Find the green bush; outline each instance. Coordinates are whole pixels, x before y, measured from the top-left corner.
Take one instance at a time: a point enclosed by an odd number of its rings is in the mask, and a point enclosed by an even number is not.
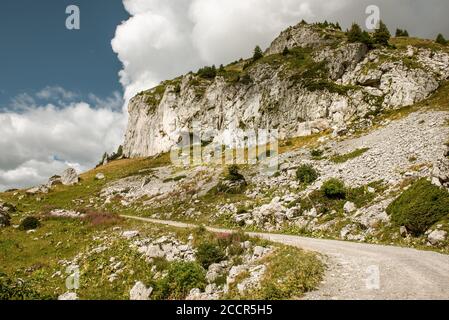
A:
[[[217,73],[216,67],[214,65],[211,67],[207,66],[202,68],[198,70],[198,74],[201,78],[208,79],[213,79],[216,77]]]
[[[256,46],[255,50],[254,48],[253,61],[256,61],[262,58],[263,58],[263,52],[261,48],[259,47],[261,46]]]
[[[373,39],[372,41],[371,37],[368,32],[364,31],[363,32],[361,28],[358,24],[354,23],[353,23],[351,27],[346,33],[347,37],[348,37],[348,41],[353,43],[358,42],[366,44],[369,48],[371,48],[373,44]]]
[[[198,263],[192,262],[174,262],[169,267],[167,271],[167,276],[160,281],[157,285],[155,296],[156,299],[184,299],[192,289],[197,288],[203,291],[206,285],[205,274],[206,276],[206,271]]]
[[[323,150],[318,149],[314,149],[312,150],[311,151],[311,156],[314,158],[321,158],[323,156],[324,152]]]
[[[14,280],[10,278],[6,275],[0,272],[0,301],[13,300],[48,300],[52,298],[48,296],[42,295],[34,290],[30,287],[29,283],[25,282],[21,280]]]
[[[300,182],[308,184],[312,183],[317,180],[317,179],[319,175],[312,165],[301,165],[297,170],[296,174],[297,178]]]
[[[19,230],[25,231],[37,229],[40,225],[40,224],[39,220],[35,217],[26,217],[21,223],[19,227]]]
[[[198,245],[197,250],[196,256],[199,263],[207,270],[211,264],[218,263],[225,259],[225,253],[221,247],[217,243],[209,242],[204,242]]]
[[[237,165],[230,165],[229,167],[228,165],[226,176],[225,174],[225,179],[229,181],[236,181],[245,180],[244,176],[239,173],[239,169]]]
[[[346,197],[346,189],[344,184],[341,180],[333,178],[325,182],[324,183],[321,188],[322,193],[328,198],[333,199],[345,199]]]
[[[439,34],[438,35],[436,39],[436,43],[443,45],[446,45],[448,42],[442,34],[441,33]]]
[[[409,37],[408,31],[407,30],[403,30],[398,28],[396,31],[396,32],[395,36],[398,37]]]
[[[418,236],[425,232],[435,223],[441,219],[449,216],[449,193],[445,190],[441,189],[425,179],[421,179],[416,182],[407,190],[402,193],[395,201],[391,203],[387,209],[387,213],[391,216],[391,220],[393,224],[399,227],[404,226],[413,234]]]
[[[232,233],[230,234],[226,233],[222,234],[218,234],[217,237],[219,246],[224,250],[227,250],[229,256],[233,257],[234,256],[239,256],[244,253],[244,249],[241,245],[241,243],[246,241],[250,239],[248,235],[246,235],[243,231],[239,231],[239,232]]]
[[[347,32],[346,34],[348,38],[349,42],[359,42],[361,38],[362,33],[362,29],[361,28],[357,23],[353,23],[351,27]]]
[[[387,27],[383,21],[380,21],[379,26],[379,28],[375,30],[373,37],[376,44],[384,45],[388,46],[389,42],[391,35]]]

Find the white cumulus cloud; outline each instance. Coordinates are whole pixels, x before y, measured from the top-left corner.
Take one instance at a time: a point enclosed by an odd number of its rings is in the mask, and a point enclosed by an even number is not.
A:
[[[224,64],[240,58],[250,56],[254,47],[258,44],[265,48],[283,29],[304,19],[309,22],[324,21],[338,21],[343,27],[347,27],[355,21],[363,25],[366,18],[365,10],[368,5],[377,5],[381,11],[381,17],[388,25],[393,33],[396,27],[408,29],[412,35],[434,38],[437,32],[449,32],[449,23],[445,13],[449,11],[449,2],[445,0],[413,1],[407,0],[220,0],[123,0],[124,7],[132,17],[117,27],[116,34],[112,42],[112,47],[123,64],[123,69],[120,73],[120,79],[125,91],[125,99],[129,100],[133,95],[156,85],[161,81],[195,70],[207,64]]]
[[[111,152],[122,142],[125,123],[125,118],[121,110],[122,99],[117,93],[107,99],[101,99],[93,96],[89,99],[96,103],[91,105],[85,102],[71,102],[67,104],[53,104],[39,105],[35,102],[35,98],[52,98],[38,93],[36,97],[28,96],[30,98],[21,101],[33,102],[32,107],[23,109],[19,112],[15,111],[7,111],[0,114],[0,189],[24,187],[32,186],[44,182],[51,176],[59,173],[69,166],[82,171],[86,170],[98,163],[103,152],[107,151]],[[62,93],[57,89],[56,93]]]

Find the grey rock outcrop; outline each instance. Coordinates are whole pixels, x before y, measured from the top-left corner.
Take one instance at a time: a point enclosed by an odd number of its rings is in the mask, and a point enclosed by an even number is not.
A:
[[[133,287],[130,291],[130,300],[150,300],[150,297],[153,291],[152,287],[147,288],[143,283],[139,281]]]
[[[442,230],[435,230],[428,234],[428,241],[433,245],[438,245],[446,240],[447,234],[447,232]]]
[[[79,183],[79,181],[80,179],[78,174],[75,169],[71,168],[68,168],[62,173],[61,177],[61,181],[63,185],[73,185]]]
[[[400,50],[378,49],[369,52],[364,44],[348,43],[343,35],[336,30],[317,28],[311,25],[300,24],[283,32],[266,51],[266,55],[278,54],[285,48],[302,47],[313,63],[309,66],[309,75],[298,69],[292,71],[287,58],[281,58],[275,63],[266,62],[262,59],[244,68],[241,61],[241,73],[235,81],[219,73],[214,79],[205,79],[191,73],[139,94],[129,102],[129,117],[123,150],[125,157],[139,157],[152,156],[168,151],[190,134],[192,123],[197,121],[204,141],[228,145],[236,137],[244,139],[244,130],[270,129],[279,128],[279,138],[284,139],[308,135],[331,129],[338,133],[352,122],[366,118],[369,114],[411,105],[426,98],[439,87],[441,81],[449,77],[449,54],[442,52],[433,53],[429,50],[415,47]]]

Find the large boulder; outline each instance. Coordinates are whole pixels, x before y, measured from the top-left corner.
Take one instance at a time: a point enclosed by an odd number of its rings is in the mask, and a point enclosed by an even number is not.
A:
[[[63,172],[61,176],[61,181],[63,185],[73,185],[79,183],[80,178],[75,169],[71,168],[69,168]]]
[[[45,185],[40,185],[27,190],[26,193],[30,195],[41,194],[45,194],[49,192],[49,188]]]
[[[62,184],[61,177],[62,176],[56,175],[55,175],[50,178],[49,179],[47,185],[50,188],[56,185],[60,185]]]
[[[428,234],[428,241],[433,245],[438,245],[445,241],[446,240],[447,232],[442,230],[435,230]]]

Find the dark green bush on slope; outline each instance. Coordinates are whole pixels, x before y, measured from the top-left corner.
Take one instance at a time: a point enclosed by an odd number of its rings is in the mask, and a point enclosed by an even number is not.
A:
[[[170,265],[167,275],[157,286],[156,290],[155,299],[184,299],[189,293],[191,289],[198,288],[203,291],[206,285],[206,278],[205,280],[206,271],[197,263],[180,261],[182,262],[176,262]]]
[[[225,253],[222,249],[217,243],[209,242],[205,242],[200,244],[197,248],[197,253],[196,255],[199,263],[207,270],[211,264],[218,263],[225,259]]]
[[[436,43],[443,45],[446,45],[448,42],[442,34],[438,34],[437,38],[436,39]]]
[[[40,223],[38,219],[34,217],[26,217],[21,223],[19,227],[20,230],[25,231],[37,229],[40,225]]]
[[[317,171],[314,169],[312,165],[301,165],[297,170],[296,175],[298,180],[303,183],[308,184],[309,184],[313,182],[317,179],[319,175]]]
[[[404,226],[413,234],[418,236],[424,233],[436,222],[445,217],[449,216],[449,193],[445,190],[441,189],[425,179],[421,179],[416,182],[388,207],[387,212],[391,217],[392,223],[397,226]]]
[[[321,190],[326,197],[332,199],[345,199],[346,197],[346,188],[344,184],[341,180],[333,178],[323,183]]]

